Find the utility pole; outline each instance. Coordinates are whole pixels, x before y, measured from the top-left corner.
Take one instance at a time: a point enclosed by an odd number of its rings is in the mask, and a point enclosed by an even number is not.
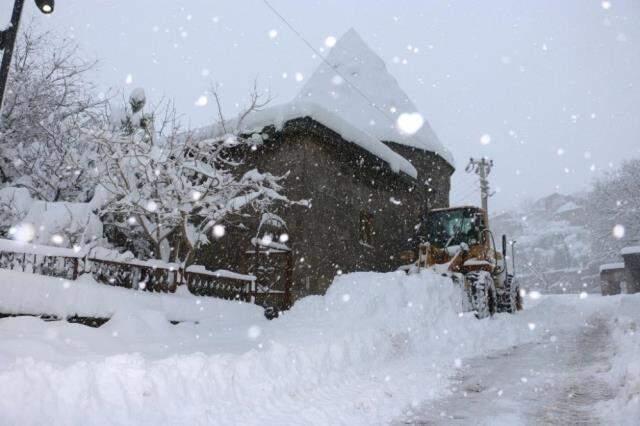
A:
[[[8,76],[10,70],[11,60],[18,32],[19,24],[24,4],[24,0],[15,0],[13,10],[9,27],[0,31],[0,50],[3,50],[2,62],[0,66],[0,111],[1,113]],[[41,12],[45,14],[49,14],[53,12],[54,6],[54,0],[35,0],[36,5]]]
[[[484,157],[479,160],[471,158],[470,161],[465,170],[468,172],[472,172],[476,174],[480,177],[481,203],[482,208],[488,216],[488,198],[494,194],[490,190],[488,179],[488,175],[489,175],[493,166],[493,160]]]

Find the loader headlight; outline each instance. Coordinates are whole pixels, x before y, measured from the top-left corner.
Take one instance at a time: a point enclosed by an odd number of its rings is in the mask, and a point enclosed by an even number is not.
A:
[[[400,253],[400,259],[404,262],[410,263],[415,261],[416,259],[416,255],[414,251],[412,250],[405,250]]]

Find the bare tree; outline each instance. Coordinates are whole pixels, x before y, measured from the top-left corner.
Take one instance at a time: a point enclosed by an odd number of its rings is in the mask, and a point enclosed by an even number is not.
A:
[[[617,170],[606,175],[595,181],[593,191],[589,194],[588,214],[589,212],[588,223],[591,236],[594,259],[598,262],[612,261],[620,258],[620,249],[627,245],[640,243],[640,159],[634,159],[626,162]]]
[[[48,201],[86,201],[91,195],[95,181],[95,152],[92,145],[85,140],[82,128],[94,122],[104,102],[93,96],[94,89],[87,76],[97,63],[80,59],[77,45],[71,40],[58,38],[52,33],[36,33],[30,26],[19,35],[12,65],[4,107],[0,115],[0,179],[3,184],[27,188],[37,198]]]

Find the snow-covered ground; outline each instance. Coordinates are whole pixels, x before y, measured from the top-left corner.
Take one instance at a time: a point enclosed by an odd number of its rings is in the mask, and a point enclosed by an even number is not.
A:
[[[550,424],[554,425],[585,424],[637,425],[640,418],[640,336],[638,332],[640,295],[609,298],[596,297],[583,304],[577,304],[574,296],[550,296],[538,306],[551,303],[570,312],[571,322],[546,328],[544,338],[467,359],[453,376],[446,395],[409,408],[395,423],[400,424],[450,424],[499,425]],[[532,322],[531,328],[540,325]]]
[[[501,314],[480,322],[470,314],[460,314],[461,296],[448,279],[425,272],[408,277],[402,273],[355,273],[338,277],[325,297],[314,296],[299,301],[284,317],[268,322],[252,305],[207,300],[186,295],[175,296],[194,306],[194,313],[205,303],[207,312],[193,321],[170,325],[165,305],[159,302],[127,303],[120,309],[107,292],[102,299],[112,299],[113,318],[100,328],[21,317],[0,319],[0,418],[8,424],[160,424],[383,424],[432,418],[429,403],[442,404],[455,393],[456,376],[477,374],[471,365],[484,365],[488,354],[511,353],[527,353],[527,348],[556,344],[566,353],[558,357],[557,373],[569,374],[563,367],[563,360],[579,360],[574,352],[583,348],[574,337],[594,326],[600,330],[585,341],[604,354],[583,364],[598,367],[608,390],[603,401],[592,401],[598,414],[619,422],[639,414],[640,374],[639,353],[640,295],[608,297],[577,295],[526,297],[526,310],[516,315]],[[16,289],[22,284],[48,286],[63,294],[71,289],[55,279],[38,277],[14,272],[0,271],[0,287]],[[509,373],[504,379],[514,392],[536,383],[543,366],[505,368]],[[500,396],[495,391],[489,400],[512,420],[526,420],[516,405],[499,406]],[[89,282],[76,284],[100,287]]]

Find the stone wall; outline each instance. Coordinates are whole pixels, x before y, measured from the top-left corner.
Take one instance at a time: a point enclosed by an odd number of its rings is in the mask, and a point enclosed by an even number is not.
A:
[[[285,195],[292,200],[309,199],[310,207],[292,206],[274,211],[287,222],[288,243],[294,253],[294,295],[298,297],[308,294],[323,294],[337,273],[359,271],[387,271],[396,269],[399,265],[398,253],[407,247],[407,239],[413,235],[414,227],[427,208],[446,207],[449,203],[450,176],[454,169],[437,155],[393,144],[392,148],[410,160],[419,171],[418,180],[391,172],[380,160],[358,147],[341,139],[339,135],[309,119],[290,121],[280,133],[269,128],[269,142],[254,152],[245,152],[248,158],[244,169],[256,168],[260,171],[281,175],[289,171],[289,175],[283,183]],[[256,233],[259,217],[235,217],[227,225],[227,234],[201,253],[202,262],[214,268],[225,268],[245,272],[250,266],[251,259],[243,253]],[[372,218],[370,232],[364,236],[368,243],[362,242],[361,217],[363,211]]]

